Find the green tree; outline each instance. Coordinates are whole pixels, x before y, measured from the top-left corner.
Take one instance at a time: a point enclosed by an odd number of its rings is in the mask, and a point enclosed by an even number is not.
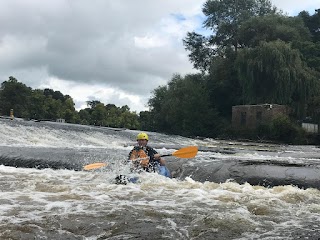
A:
[[[193,75],[191,74],[184,77],[184,78],[179,75],[174,76],[167,86],[157,88],[153,96],[149,101],[149,105],[153,116],[155,117],[153,120],[160,131],[188,136],[213,136],[217,134],[221,125],[219,117],[215,109],[210,108],[208,98],[208,94],[205,87],[205,81],[200,73]]]
[[[84,125],[89,125],[91,122],[91,109],[87,108],[85,109],[81,109],[79,112],[80,123]]]
[[[304,63],[302,62],[299,51],[291,48],[290,44],[287,44],[279,40],[280,41],[268,42],[262,42],[258,47],[250,49],[244,49],[238,54],[237,64],[243,92],[244,103],[247,104],[272,103],[285,104],[290,104],[296,107],[297,112],[301,118],[305,113],[304,111],[307,100],[311,97],[316,85],[315,77],[313,71],[306,67]]]
[[[239,29],[238,33],[239,41],[243,47],[250,48],[259,46],[261,42],[268,42],[272,41],[281,40],[287,43],[292,42],[310,41],[311,35],[309,31],[305,26],[301,18],[295,17],[290,17],[284,16],[277,14],[269,14],[271,15],[253,17],[244,22]]]
[[[43,90],[37,89],[35,90],[33,90],[32,93],[30,100],[30,104],[28,106],[29,112],[29,116],[27,116],[31,119],[43,119],[46,117],[47,113],[46,97],[44,94]]]
[[[320,26],[320,9],[316,9],[315,13],[314,15],[310,15],[307,11],[304,11],[300,12],[298,16],[302,18],[304,22],[306,27],[308,27],[309,30],[312,35],[313,39],[313,42],[319,42],[320,40],[320,30],[319,32]]]
[[[105,126],[106,124],[106,122],[107,112],[103,103],[98,103],[94,108],[91,114],[91,117],[94,122],[94,125],[101,126]]]
[[[305,41],[300,41],[298,42],[294,42],[292,45],[292,47],[299,50],[302,55],[302,60],[311,68],[317,72],[320,73],[320,40],[319,42]],[[320,77],[320,76],[318,77],[319,79]]]
[[[61,100],[57,100],[53,99],[51,95],[49,95],[46,99],[45,106],[47,110],[46,112],[45,119],[53,120],[54,121],[59,118],[62,118],[63,116],[63,112],[62,108],[63,104],[62,104]]]
[[[77,114],[75,110],[74,105],[75,105],[72,98],[69,96],[68,95],[65,99],[65,100],[62,107],[63,107],[63,113],[62,117],[64,118],[66,122],[71,123],[75,123],[77,118]]]
[[[156,130],[155,125],[155,120],[154,113],[149,111],[141,111],[139,114],[139,122],[141,130],[157,131]]]
[[[151,115],[153,116],[154,128],[155,131],[162,131],[169,128],[169,126],[167,126],[167,123],[163,117],[163,115],[166,111],[166,110],[163,106],[163,104],[167,98],[168,89],[167,86],[160,86],[158,87],[152,91],[153,96],[148,100],[148,106],[150,107]]]
[[[132,113],[129,111],[126,111],[122,112],[119,118],[120,127],[124,128],[133,129],[139,129],[140,127],[140,125],[138,119],[138,115],[136,113]]]
[[[92,101],[88,101],[86,102],[88,107],[92,108],[93,110],[98,104],[102,103],[100,101],[96,100],[90,100]]]
[[[44,88],[44,92],[43,90],[45,96],[47,97],[51,96],[52,98],[56,100],[61,100],[59,101],[64,102],[65,100],[65,96],[59,91],[55,91],[52,89],[46,88],[45,90]]]
[[[203,7],[203,12],[207,18],[204,22],[204,28],[212,30],[213,34],[207,37],[201,35],[194,32],[188,33],[186,38],[183,40],[186,50],[190,51],[189,58],[194,65],[194,67],[203,71],[207,71],[210,66],[214,56],[226,56],[231,51],[237,52],[237,51],[241,46],[239,40],[239,29],[245,21],[254,16],[262,16],[276,13],[276,8],[272,6],[270,0],[207,0]]]
[[[29,116],[28,109],[28,105],[29,105],[32,92],[31,88],[20,82],[15,78],[11,76],[10,76],[8,81],[4,81],[1,85],[0,97],[0,101],[1,111],[2,115],[9,115],[10,113],[10,109],[14,109],[14,114],[16,117],[20,117],[25,118]]]
[[[237,71],[235,65],[235,58],[216,57],[211,66],[209,73],[206,77],[206,88],[208,92],[209,98],[209,103],[211,108],[216,108],[223,118],[227,120],[231,119],[232,106],[242,104],[242,95],[240,83],[238,79]]]

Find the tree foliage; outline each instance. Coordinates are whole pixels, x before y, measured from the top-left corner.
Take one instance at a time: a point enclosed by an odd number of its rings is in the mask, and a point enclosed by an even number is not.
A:
[[[212,36],[212,43],[222,50],[226,47],[232,46],[236,52],[239,46],[238,35],[238,31],[242,24],[247,20],[255,16],[263,16],[268,14],[275,13],[275,9],[272,6],[270,1],[266,0],[209,0],[204,3],[203,12],[207,18],[204,22],[204,26],[208,29],[212,30],[216,34]]]
[[[244,22],[239,29],[238,34],[240,44],[244,48],[248,48],[255,47],[259,46],[261,42],[268,42],[280,40],[287,43],[294,42],[308,41],[311,39],[311,35],[307,27],[305,27],[304,23],[301,18],[284,16],[277,14],[268,14],[270,15],[263,16],[253,17]]]
[[[184,77],[176,74],[166,86],[162,86],[156,89],[153,96],[149,101],[149,105],[151,110],[151,115],[147,115],[148,117],[152,117],[152,121],[155,123],[155,130],[177,134],[191,136],[212,136],[217,134],[219,130],[220,122],[218,121],[216,109],[210,107],[208,99],[209,99],[208,93],[205,86],[206,82],[201,74],[191,74]]]
[[[270,1],[266,0],[207,0],[203,7],[203,12],[207,18],[204,22],[204,27],[212,31],[214,33],[209,36],[203,36],[194,32],[188,33],[186,38],[183,40],[186,50],[190,51],[189,58],[192,63],[193,63],[195,68],[203,71],[207,71],[211,64],[211,63],[215,56],[226,56],[230,50],[237,52],[238,48],[241,47],[239,39],[239,29],[245,21],[255,16],[262,16],[276,13],[276,8],[272,6]]]
[[[47,88],[43,90],[39,89],[34,90],[19,81],[13,77],[9,77],[9,81],[4,81],[1,85],[0,97],[1,115],[9,115],[11,110],[13,108],[15,117],[40,120],[52,120],[54,121],[59,118],[63,118],[66,122],[73,123],[87,124],[101,126],[117,127],[135,129],[139,128],[140,124],[138,115],[134,112],[130,112],[130,108],[126,105],[121,107],[118,107],[113,104],[109,104],[105,105],[97,100],[87,101],[89,108],[83,109],[78,112],[75,109],[73,99],[68,95],[63,95],[60,91],[56,91]]]
[[[304,22],[306,27],[308,28],[312,36],[313,40],[313,42],[319,42],[320,40],[320,30],[319,32],[320,24],[320,9],[316,9],[316,10],[315,14],[311,15],[306,11],[304,11],[300,12],[298,16],[303,19]]]
[[[237,72],[235,64],[236,59],[229,57],[230,58],[220,57],[215,57],[215,59],[210,67],[209,74],[205,77],[206,81],[206,89],[208,93],[209,97],[209,102],[210,106],[217,109],[221,116],[226,119],[231,119],[231,114],[232,106],[241,104],[243,103],[242,99],[240,83],[238,79]]]
[[[28,113],[27,112],[27,107],[31,97],[32,92],[31,88],[27,87],[26,85],[22,83],[17,81],[17,79],[11,76],[8,81],[4,81],[1,85],[1,89],[0,100],[1,112],[4,114],[9,115],[10,111],[10,109],[14,109],[16,114],[17,114],[23,117],[27,117]]]
[[[244,103],[249,104],[269,103],[290,104],[295,101],[306,102],[307,98],[314,87],[314,77],[311,70],[304,65],[301,59],[299,51],[291,48],[290,44],[287,44],[282,41],[278,40],[271,42],[262,42],[258,47],[249,49],[243,49],[238,56],[238,69],[243,91]]]

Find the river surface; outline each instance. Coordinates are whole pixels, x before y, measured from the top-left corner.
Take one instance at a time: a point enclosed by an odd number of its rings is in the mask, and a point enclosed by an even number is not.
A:
[[[209,139],[193,139],[149,132],[149,144],[162,154],[169,154],[183,147],[196,145],[200,148],[197,155],[194,159],[165,158],[174,178],[166,178],[155,173],[140,173],[138,182],[125,185],[116,185],[114,179],[118,174],[133,175],[128,166],[123,164],[135,141],[137,131],[44,122],[34,122],[0,119],[0,239],[160,239],[320,239],[320,188],[319,179],[320,149],[316,146],[294,146],[228,141]],[[83,171],[82,166],[95,162],[106,162],[109,166],[93,171]]]

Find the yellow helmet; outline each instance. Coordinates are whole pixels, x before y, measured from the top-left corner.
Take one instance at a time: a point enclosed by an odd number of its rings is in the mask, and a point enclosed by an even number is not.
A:
[[[137,136],[137,140],[147,140],[148,142],[149,139],[147,134],[143,132],[139,133]]]

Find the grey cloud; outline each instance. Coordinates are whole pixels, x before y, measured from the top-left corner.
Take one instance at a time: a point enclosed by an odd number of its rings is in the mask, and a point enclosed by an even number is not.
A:
[[[160,85],[166,84],[174,73],[184,74],[194,71],[188,60],[187,54],[182,45],[182,38],[186,31],[195,30],[186,28],[175,35],[162,29],[163,19],[171,16],[182,14],[190,21],[190,17],[201,13],[201,8],[205,0],[162,0],[158,1],[144,0],[54,0],[50,1],[36,0],[9,0],[0,2],[0,77],[6,81],[11,74],[33,88],[46,85],[49,77],[56,78],[79,84],[90,83],[101,86],[110,87],[132,94],[139,95],[146,102],[151,91]],[[150,48],[143,48],[135,46],[134,37],[142,38],[153,33],[169,42],[167,45]],[[304,6],[311,7],[316,5],[315,0],[306,0],[292,5],[292,1],[282,0],[273,0],[276,6],[287,7],[284,12],[291,12],[299,6],[299,10],[304,10]],[[126,105],[129,100],[125,98],[120,98],[119,93],[112,96],[115,104]],[[78,98],[77,105],[82,104]],[[201,21],[197,26],[201,26]],[[58,89],[64,93],[63,89]]]
[[[168,16],[172,13],[189,12],[201,5],[197,0],[154,1],[144,0],[129,1],[125,0],[90,1],[80,0],[75,1],[61,0],[50,1],[34,0],[12,0],[0,2],[0,54],[3,53],[4,58],[0,58],[1,69],[0,76],[20,74],[23,82],[23,73],[35,69],[46,69],[48,75],[62,79],[74,81],[81,83],[99,83],[112,87],[117,87],[125,91],[140,93],[144,91],[148,92],[169,80],[173,73],[191,71],[191,65],[186,58],[178,57],[185,52],[182,46],[176,49],[163,47],[147,49],[139,49],[134,46],[134,36],[143,36],[151,31],[157,31],[160,19]],[[44,80],[33,78],[34,86],[39,82]],[[29,73],[28,77],[32,78]]]

